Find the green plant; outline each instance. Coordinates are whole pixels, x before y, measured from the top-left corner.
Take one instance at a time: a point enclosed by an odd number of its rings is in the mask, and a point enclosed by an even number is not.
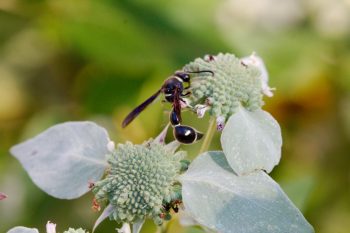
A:
[[[272,97],[272,89],[268,87],[268,76],[261,58],[255,55],[240,59],[230,54],[220,54],[197,59],[182,68],[190,72],[204,70],[213,71],[213,76],[200,74],[194,75],[191,86],[192,95],[186,100],[187,106],[201,117],[207,112],[213,117],[199,154],[189,166],[183,151],[175,152],[180,143],[174,142],[163,144],[167,128],[155,139],[151,139],[139,146],[131,143],[119,144],[115,148],[105,129],[91,122],[69,122],[55,125],[37,136],[12,148],[11,152],[22,164],[36,185],[49,194],[57,198],[70,199],[76,198],[92,190],[95,195],[95,208],[106,205],[94,228],[107,217],[123,225],[119,231],[127,233],[131,231],[137,233],[141,230],[145,218],[152,218],[156,224],[160,225],[171,219],[171,208],[182,207],[193,222],[214,231],[225,232],[313,232],[313,228],[268,174],[280,162],[282,141],[280,128],[276,120],[268,113],[261,109],[263,94]],[[221,139],[222,151],[207,151],[215,128],[222,130]]]

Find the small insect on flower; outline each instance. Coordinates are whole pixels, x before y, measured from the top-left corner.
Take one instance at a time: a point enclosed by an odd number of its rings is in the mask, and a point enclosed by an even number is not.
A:
[[[173,132],[174,136],[179,143],[189,144],[193,143],[200,139],[203,135],[191,127],[187,126],[181,125],[182,120],[181,115],[181,108],[188,106],[187,102],[182,98],[190,95],[192,93],[188,90],[191,86],[191,79],[190,75],[197,73],[210,73],[213,77],[214,73],[209,70],[202,70],[200,71],[178,71],[168,78],[164,82],[160,89],[154,94],[128,114],[128,115],[124,120],[122,124],[123,128],[133,121],[146,107],[150,104],[163,92],[166,101],[172,103],[173,107],[170,116],[170,120],[172,124],[173,128]],[[187,83],[187,87],[184,87],[183,83]],[[173,123],[176,121],[176,124]]]
[[[169,212],[172,208],[174,212],[177,213],[178,213],[179,209],[179,205],[183,203],[182,202],[181,200],[175,200],[171,202],[164,205],[163,206],[164,210],[168,212]]]
[[[93,211],[98,212],[101,210],[101,206],[100,205],[96,199],[97,198],[93,198],[92,205],[92,207],[91,207]]]

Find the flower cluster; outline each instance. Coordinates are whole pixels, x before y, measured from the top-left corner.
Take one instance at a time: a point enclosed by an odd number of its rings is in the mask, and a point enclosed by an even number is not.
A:
[[[153,219],[157,225],[162,223],[169,210],[165,207],[172,204],[177,200],[181,200],[181,186],[176,180],[179,174],[187,167],[187,163],[182,160],[186,153],[182,151],[175,153],[162,144],[153,141],[149,141],[141,145],[135,145],[129,142],[125,144],[119,144],[109,158],[108,161],[110,168],[108,175],[102,180],[94,184],[93,191],[98,202],[106,200],[113,206],[113,210],[109,217],[120,223],[127,222],[131,223],[148,217]]]
[[[236,112],[240,105],[251,111],[261,108],[263,104],[262,100],[264,89],[268,88],[267,83],[268,79],[266,70],[262,64],[256,62],[258,58],[254,53],[252,56],[240,59],[231,54],[220,54],[215,56],[211,55],[196,59],[183,68],[185,71],[194,72],[206,70],[214,72],[212,76],[210,73],[201,73],[192,78],[191,90],[192,94],[189,98],[189,104],[196,110],[199,117],[202,117],[208,109],[209,114],[217,118],[218,124],[223,123],[232,115]]]

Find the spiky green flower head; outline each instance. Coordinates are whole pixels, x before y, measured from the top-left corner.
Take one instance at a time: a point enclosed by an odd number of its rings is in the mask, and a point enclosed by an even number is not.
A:
[[[262,70],[252,62],[257,56],[253,55],[244,59],[240,59],[231,54],[223,54],[221,53],[215,56],[211,55],[202,58],[198,58],[186,65],[183,70],[191,72],[205,71],[211,71],[214,73],[201,73],[192,76],[191,83],[191,90],[192,94],[189,98],[189,104],[194,107],[200,117],[208,110],[209,114],[217,118],[217,121],[225,122],[228,118],[236,112],[240,105],[251,111],[261,108],[263,104],[262,98],[263,96],[262,88],[264,80],[262,78]]]
[[[165,210],[164,206],[171,204],[176,200],[181,200],[181,187],[176,178],[186,169],[188,164],[182,160],[186,154],[182,151],[176,152],[165,145],[159,143],[154,141],[149,141],[141,145],[135,145],[129,142],[125,144],[119,144],[109,158],[108,161],[110,168],[109,174],[102,180],[96,183],[93,188],[96,200],[99,202],[106,200],[114,207],[110,217],[119,223],[130,223],[147,218],[152,218],[159,226],[163,221],[170,210]]]
[[[77,229],[69,228],[69,229],[63,232],[64,233],[88,233],[88,232],[81,228]]]

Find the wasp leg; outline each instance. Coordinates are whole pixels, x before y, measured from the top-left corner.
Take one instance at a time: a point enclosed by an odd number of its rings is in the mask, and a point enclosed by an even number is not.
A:
[[[188,81],[187,82],[188,85],[185,87],[183,88],[186,90],[190,88],[191,87],[191,83],[192,82]]]
[[[184,97],[190,95],[192,93],[189,91],[184,94],[181,94],[181,97]]]

